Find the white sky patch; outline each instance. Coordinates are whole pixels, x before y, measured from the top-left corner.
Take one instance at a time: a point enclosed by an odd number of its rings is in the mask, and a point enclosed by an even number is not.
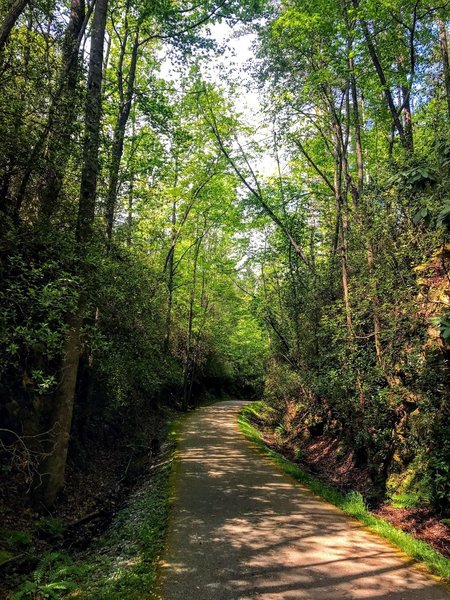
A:
[[[212,37],[220,46],[225,47],[225,51],[220,55],[216,55],[209,63],[202,65],[202,73],[205,79],[222,86],[227,79],[234,84],[237,93],[234,102],[237,111],[243,115],[245,122],[255,129],[255,141],[260,142],[271,138],[272,133],[267,121],[267,116],[262,110],[260,95],[252,78],[251,71],[255,59],[253,47],[256,41],[256,34],[233,30],[228,24],[222,23],[209,28]],[[269,152],[264,152],[253,167],[257,173],[263,177],[275,175],[277,167],[276,162]],[[241,146],[246,147],[246,140],[240,140]]]
[[[239,142],[244,149],[250,142],[260,143],[262,147],[272,136],[272,132],[267,120],[267,115],[263,114],[260,96],[250,71],[254,60],[254,54],[253,45],[256,40],[256,34],[233,30],[227,23],[223,22],[206,28],[210,35],[224,51],[220,53],[211,53],[210,60],[201,62],[201,71],[204,79],[220,86],[227,88],[227,82],[234,87],[232,98],[236,111],[242,114],[245,122],[255,129],[254,139],[240,139]],[[262,152],[251,164],[256,173],[263,178],[277,175],[277,162],[268,150]],[[176,82],[180,74],[180,66],[173,63],[170,59],[170,55],[163,50],[161,55],[165,54],[160,73],[163,78]]]

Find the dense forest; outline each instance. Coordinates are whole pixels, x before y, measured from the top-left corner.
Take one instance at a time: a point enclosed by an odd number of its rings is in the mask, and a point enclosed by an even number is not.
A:
[[[367,472],[370,483],[369,501],[375,504],[397,495],[407,505],[429,506],[444,515],[450,508],[450,73],[448,28],[450,5],[429,0],[254,0],[205,0],[183,3],[176,0],[2,0],[0,11],[0,340],[0,447],[4,510],[14,513],[16,500],[40,513],[60,502],[68,468],[86,472],[101,450],[128,444],[157,450],[158,434],[154,425],[167,409],[186,411],[211,397],[265,398],[279,442],[304,439],[325,434],[339,440],[339,451]],[[242,105],[242,77],[222,58],[222,77],[206,77],[208,63],[218,61],[224,49],[213,33],[219,27],[252,39],[252,57],[242,68],[260,98],[261,126]]]

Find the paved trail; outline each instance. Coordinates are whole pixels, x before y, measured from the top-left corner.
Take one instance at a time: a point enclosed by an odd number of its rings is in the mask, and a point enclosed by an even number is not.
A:
[[[413,567],[390,546],[364,530],[334,507],[315,498],[253,450],[236,427],[236,415],[242,403],[224,402],[198,411],[187,419],[181,438],[175,497],[163,567],[162,600],[244,600],[256,598],[266,600],[296,599],[321,600],[362,599],[395,600],[450,600],[450,595],[429,577]]]

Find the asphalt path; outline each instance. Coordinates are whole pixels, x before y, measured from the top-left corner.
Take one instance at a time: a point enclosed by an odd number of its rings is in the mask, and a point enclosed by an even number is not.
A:
[[[266,458],[256,452],[238,429],[236,418],[242,403],[233,401],[220,403],[197,411],[188,417],[181,433],[176,471],[174,498],[165,553],[163,557],[161,593],[163,600],[234,600],[260,599],[267,600],[295,599],[324,600],[361,599],[382,600],[450,600],[449,592],[424,571],[419,569],[396,549],[365,529],[333,506],[322,501],[281,471]]]

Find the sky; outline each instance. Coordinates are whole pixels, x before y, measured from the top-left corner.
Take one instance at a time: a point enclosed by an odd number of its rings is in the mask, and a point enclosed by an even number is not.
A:
[[[244,121],[256,129],[255,140],[259,141],[271,137],[271,132],[267,125],[267,117],[263,114],[261,98],[250,73],[250,68],[254,59],[254,52],[252,46],[256,39],[256,35],[252,33],[237,31],[229,26],[226,22],[207,27],[211,36],[219,46],[225,48],[224,52],[216,54],[211,53],[211,59],[202,63],[201,69],[204,79],[223,86],[226,80],[232,81],[236,85],[237,95],[233,97],[236,109],[244,116]],[[275,174],[277,167],[276,162],[269,152],[265,152],[253,166],[256,172],[262,176],[269,176]],[[167,55],[162,65],[161,74],[163,78],[176,80],[178,75],[178,67],[171,62],[170,55]],[[242,145],[245,146],[245,140],[241,140]]]
[[[221,45],[227,48],[223,54],[217,56],[201,69],[205,77],[219,84],[224,82],[224,73],[237,84],[238,96],[235,101],[236,109],[243,114],[245,121],[256,129],[255,139],[259,141],[271,137],[271,132],[267,125],[267,117],[262,110],[262,100],[251,75],[251,67],[254,61],[254,52],[253,45],[256,40],[256,34],[239,31],[235,32],[225,23],[221,23],[210,28],[212,37]],[[262,175],[273,175],[276,169],[276,162],[269,153],[265,153],[258,162],[255,170]]]

